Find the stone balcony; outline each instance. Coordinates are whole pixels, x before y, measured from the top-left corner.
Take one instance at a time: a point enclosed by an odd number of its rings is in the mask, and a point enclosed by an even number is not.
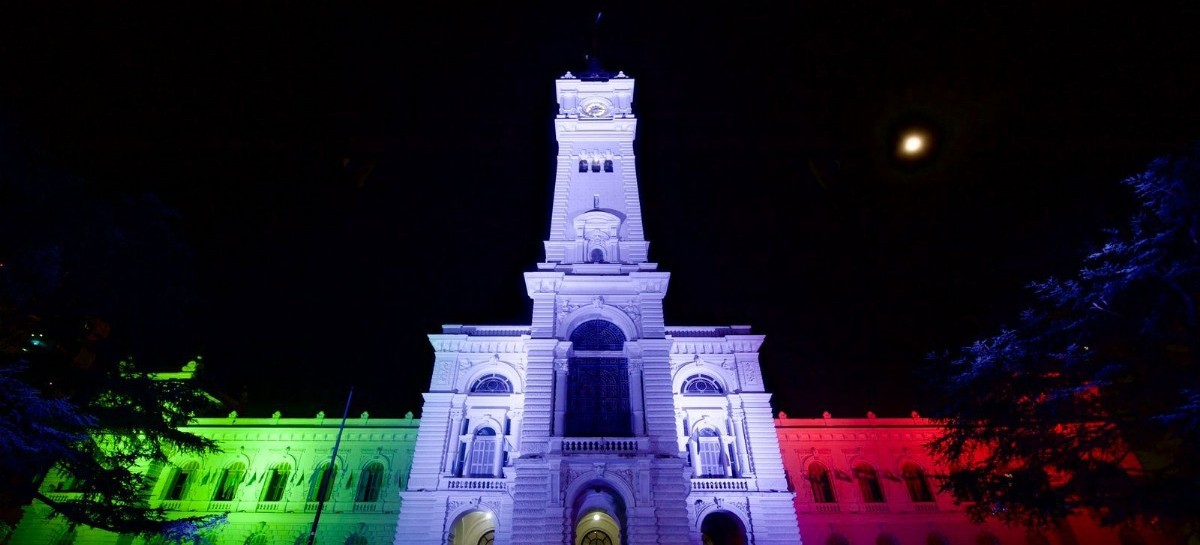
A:
[[[639,452],[649,451],[649,437],[621,437],[617,438],[597,437],[552,437],[550,441],[550,450],[564,455],[585,454],[635,454]]]
[[[691,491],[749,491],[755,488],[750,478],[691,478]]]
[[[441,488],[447,490],[493,491],[511,491],[513,478],[462,477],[443,477],[441,480]]]

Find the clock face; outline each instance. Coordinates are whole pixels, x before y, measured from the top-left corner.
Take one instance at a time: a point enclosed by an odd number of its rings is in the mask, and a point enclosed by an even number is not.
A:
[[[596,118],[605,116],[608,114],[609,108],[607,104],[598,100],[585,102],[581,107],[581,114],[587,117],[591,117]]]

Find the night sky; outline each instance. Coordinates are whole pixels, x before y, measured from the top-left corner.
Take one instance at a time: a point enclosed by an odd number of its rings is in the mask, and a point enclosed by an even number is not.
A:
[[[747,325],[767,336],[761,359],[776,408],[795,416],[929,413],[935,400],[915,373],[929,352],[955,348],[1015,320],[1031,280],[1070,273],[1104,227],[1121,226],[1134,203],[1121,181],[1155,157],[1200,138],[1200,10],[1184,1],[1110,11],[1080,4],[989,6],[781,2],[771,7],[672,2],[649,7],[604,3],[408,3],[357,9],[312,8],[306,3],[137,3],[9,9],[0,24],[0,117],[62,169],[88,179],[100,193],[155,192],[180,213],[179,230],[194,251],[197,298],[188,338],[171,340],[171,350],[204,354],[207,387],[243,402],[243,415],[337,413],[350,386],[357,387],[352,411],[392,417],[419,410],[433,364],[426,336],[446,324],[528,324],[530,306],[521,276],[543,258],[553,180],[553,78],[583,67],[598,6],[603,12],[596,41],[605,66],[634,76],[639,180],[651,260],[673,275],[665,306],[669,325]],[[937,136],[933,155],[913,163],[894,158],[897,133],[917,125]]]

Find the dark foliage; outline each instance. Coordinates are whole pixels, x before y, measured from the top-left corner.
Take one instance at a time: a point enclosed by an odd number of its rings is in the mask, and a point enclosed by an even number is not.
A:
[[[1104,525],[1146,524],[1169,533],[1195,535],[1200,528],[1200,433],[1200,385],[1198,304],[1200,294],[1200,152],[1200,145],[1189,154],[1155,160],[1144,173],[1125,181],[1141,203],[1128,227],[1110,232],[1106,244],[1086,257],[1078,274],[1070,278],[1053,278],[1032,284],[1035,301],[1014,326],[952,353],[934,358],[948,403],[944,410],[946,434],[931,446],[952,467],[944,486],[965,503],[974,518],[995,517],[1013,523],[1051,525],[1076,512],[1095,514]]]
[[[146,496],[156,476],[145,472],[179,451],[205,452],[216,448],[212,442],[178,430],[198,412],[210,407],[210,398],[187,381],[162,380],[133,366],[131,356],[163,357],[171,351],[160,346],[178,339],[189,288],[187,252],[172,232],[173,214],[152,196],[130,197],[93,194],[86,183],[55,170],[50,159],[15,144],[7,134],[0,134],[0,478],[5,484],[0,506],[8,518],[36,498],[73,523],[120,532],[185,539],[212,522],[207,520],[166,521],[161,510],[149,508]],[[72,478],[72,494],[47,497],[39,486],[52,470]]]

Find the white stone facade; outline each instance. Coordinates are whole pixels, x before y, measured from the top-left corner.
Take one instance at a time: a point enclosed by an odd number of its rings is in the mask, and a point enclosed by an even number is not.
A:
[[[568,74],[555,83],[560,110],[555,119],[558,157],[545,261],[524,276],[533,307],[529,326],[447,326],[429,337],[436,355],[412,467],[396,532],[395,544],[552,544],[576,545],[676,543],[799,543],[798,526],[757,356],[764,337],[750,334],[747,326],[668,327],[662,306],[671,276],[647,260],[633,148],[636,120],[631,109],[634,79],[593,69],[579,78]]]

